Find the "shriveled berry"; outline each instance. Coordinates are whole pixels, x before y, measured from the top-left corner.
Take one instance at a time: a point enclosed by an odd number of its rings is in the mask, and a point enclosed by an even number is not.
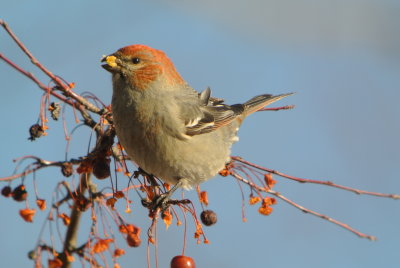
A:
[[[92,204],[89,199],[88,199],[84,196],[80,196],[76,199],[77,209],[80,211],[86,211]]]
[[[50,111],[51,115],[51,116],[53,119],[54,120],[58,120],[60,113],[61,107],[59,103],[52,102],[49,107],[48,110]]]
[[[123,192],[121,191],[116,191],[114,194],[114,196],[118,199],[123,198],[125,196]]]
[[[209,226],[214,225],[217,221],[217,215],[214,211],[210,210],[204,210],[201,214],[200,216],[201,220],[204,225]]]
[[[141,240],[138,235],[132,233],[128,233],[127,238],[127,242],[130,247],[139,247],[141,243]]]
[[[2,189],[1,193],[3,196],[8,197],[12,196],[12,190],[10,186],[6,186]]]
[[[62,164],[61,169],[62,174],[66,177],[70,177],[73,173],[73,164],[70,162],[66,162]]]
[[[32,250],[28,252],[28,258],[31,260],[35,260],[37,258],[37,254],[36,251]]]
[[[111,173],[110,172],[110,159],[104,158],[99,158],[95,160],[94,159],[93,168],[93,173],[95,176],[97,178],[101,180],[109,177]]]
[[[180,256],[175,256],[171,261],[171,268],[196,268],[194,260],[190,257],[186,256],[178,255]]]
[[[37,138],[41,137],[43,135],[44,131],[44,129],[39,124],[35,124],[31,126],[29,130],[30,136],[28,139],[32,141],[33,141]]]
[[[27,198],[28,193],[27,192],[25,189],[25,186],[22,184],[21,184],[13,190],[12,195],[14,200],[17,201],[22,202],[20,201],[25,201]]]

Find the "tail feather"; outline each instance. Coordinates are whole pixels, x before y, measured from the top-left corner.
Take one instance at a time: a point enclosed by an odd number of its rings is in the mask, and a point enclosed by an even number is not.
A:
[[[253,98],[243,104],[244,108],[244,115],[247,116],[250,114],[255,112],[270,104],[288,96],[295,94],[293,93],[289,93],[285,94],[282,94],[274,96],[269,94],[260,95]]]

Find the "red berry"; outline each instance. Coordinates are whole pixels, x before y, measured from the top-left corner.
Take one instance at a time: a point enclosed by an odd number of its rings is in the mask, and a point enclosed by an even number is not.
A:
[[[185,256],[179,255],[181,256],[175,256],[171,261],[171,268],[196,268],[195,263],[193,259],[191,257]]]

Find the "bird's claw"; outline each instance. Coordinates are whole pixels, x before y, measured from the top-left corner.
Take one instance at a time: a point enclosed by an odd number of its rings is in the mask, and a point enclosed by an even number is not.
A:
[[[158,209],[162,212],[168,209],[169,205],[170,205],[169,202],[170,201],[168,192],[154,197],[153,200],[149,201],[145,199],[142,199],[142,205],[147,208],[153,211],[157,211]]]

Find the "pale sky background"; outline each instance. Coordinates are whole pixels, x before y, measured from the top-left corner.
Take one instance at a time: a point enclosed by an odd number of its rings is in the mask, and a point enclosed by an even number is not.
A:
[[[33,1],[3,1],[0,13],[36,57],[53,72],[76,84],[76,92],[91,91],[108,104],[111,97],[110,75],[100,67],[100,57],[126,45],[142,43],[165,51],[174,62],[179,72],[194,88],[201,90],[210,85],[215,96],[225,98],[228,103],[242,102],[258,94],[298,92],[293,96],[282,101],[278,105],[296,104],[296,109],[289,111],[257,113],[246,120],[240,132],[240,142],[234,146],[233,153],[264,166],[301,177],[332,180],[337,183],[372,191],[399,193],[400,133],[400,2],[392,0],[293,1],[210,1]],[[332,224],[301,212],[280,200],[269,217],[259,215],[256,207],[246,207],[248,223],[241,222],[241,196],[236,181],[219,177],[202,185],[202,189],[209,192],[210,206],[218,215],[218,224],[205,230],[211,245],[197,245],[192,237],[193,229],[189,230],[186,254],[194,258],[199,267],[398,267],[400,262],[399,246],[400,234],[400,201],[356,195],[327,187],[290,182],[278,178],[277,190],[298,203],[347,223],[363,232],[378,236],[378,241],[372,242],[358,237]],[[0,134],[0,176],[11,175],[14,168],[13,159],[23,155],[34,154],[49,160],[63,160],[65,149],[61,122],[51,122],[48,136],[33,143],[27,140],[29,126],[36,122],[42,93],[34,84],[5,64],[0,62],[2,130]],[[25,205],[0,197],[0,207],[2,214],[0,247],[1,267],[28,267],[34,264],[26,258],[28,250],[33,250],[46,213],[39,212],[32,225],[22,221],[17,212]],[[183,229],[172,226],[167,232],[161,223],[159,229],[159,267],[169,267],[170,258],[181,253]],[[48,79],[35,69],[5,33],[0,31],[0,51],[47,83]],[[49,169],[37,173],[36,179],[41,197],[50,202],[51,194],[57,182],[63,179],[58,169]],[[146,243],[139,248],[129,248],[119,239],[127,254],[118,260],[122,267],[146,267]],[[81,129],[74,134],[70,156],[80,156],[86,152],[89,136],[86,130]],[[136,199],[132,207],[133,212],[125,218],[146,230],[150,222]],[[84,223],[80,235],[81,242],[87,237],[88,225]],[[26,178],[27,187],[32,190],[32,175]],[[34,196],[31,190],[30,203],[34,207]],[[196,201],[194,191],[186,195]],[[73,267],[81,267],[77,261]]]

